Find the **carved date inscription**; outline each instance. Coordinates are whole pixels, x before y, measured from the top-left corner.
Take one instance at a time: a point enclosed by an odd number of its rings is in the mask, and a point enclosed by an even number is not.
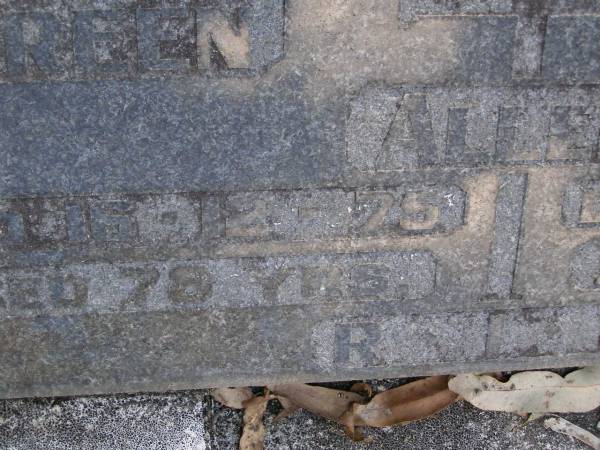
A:
[[[455,185],[428,185],[392,188],[343,190],[333,189],[290,191],[264,191],[224,194],[173,194],[138,196],[74,197],[39,199],[14,199],[0,202],[0,248],[11,250],[54,249],[66,246],[131,245],[159,245],[228,239],[239,240],[295,240],[382,236],[420,235],[449,233],[463,225],[467,193]]]

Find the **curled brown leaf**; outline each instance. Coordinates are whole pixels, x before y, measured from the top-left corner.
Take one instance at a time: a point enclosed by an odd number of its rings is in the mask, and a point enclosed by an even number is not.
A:
[[[352,438],[356,436],[355,426],[385,427],[414,421],[426,418],[442,410],[455,401],[458,396],[448,389],[448,376],[437,376],[420,380],[377,394],[366,404],[356,404],[343,416],[342,420]]]
[[[262,450],[264,446],[265,427],[263,423],[263,418],[268,402],[272,397],[268,395],[256,397],[250,399],[244,403],[244,417],[243,415],[244,426],[242,436],[240,442],[240,450]]]
[[[220,403],[228,407],[236,409],[244,409],[244,402],[250,400],[253,396],[252,391],[247,387],[243,387],[241,388],[220,388],[211,390],[211,395]]]
[[[340,422],[341,418],[351,407],[355,403],[364,403],[366,398],[357,393],[303,384],[287,384],[270,386],[267,388],[279,398],[284,398],[284,401],[293,404],[297,408],[305,409],[315,414],[335,421]]]
[[[371,398],[373,395],[373,389],[371,385],[367,383],[356,383],[351,387],[350,391],[353,392],[357,393],[367,398]]]
[[[290,400],[285,397],[279,396],[275,398],[277,398],[283,408],[273,420],[278,421],[284,419],[296,412],[300,408],[294,403]]]
[[[360,383],[353,386],[351,392],[303,384],[293,384],[269,386],[268,388],[280,401],[284,407],[283,416],[298,408],[305,409],[315,414],[338,422],[344,425],[347,433],[355,440],[362,440],[362,435],[356,426],[384,427],[405,423],[426,418],[442,410],[455,401],[459,396],[448,389],[448,376],[437,376],[420,380],[377,394],[367,404],[367,398],[372,392],[370,386]]]

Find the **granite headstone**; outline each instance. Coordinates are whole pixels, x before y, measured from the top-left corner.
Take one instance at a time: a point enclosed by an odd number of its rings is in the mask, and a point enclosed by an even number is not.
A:
[[[147,391],[297,381],[316,381],[598,364],[600,355],[600,0],[0,0],[0,398]]]

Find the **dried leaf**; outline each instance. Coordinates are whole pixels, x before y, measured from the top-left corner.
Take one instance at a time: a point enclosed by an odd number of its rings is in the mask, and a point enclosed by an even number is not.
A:
[[[466,374],[457,376],[449,381],[449,388],[480,409],[518,413],[541,413],[588,412],[600,406],[600,367],[591,367],[572,372],[564,378],[552,372],[542,371],[536,371],[524,372],[513,375],[507,382],[503,383],[492,377],[485,375]]]
[[[532,414],[524,413],[520,413],[522,414],[517,414],[523,418],[523,420],[519,423],[515,424],[511,429],[511,431],[514,431],[520,428],[526,427],[527,426],[533,422],[546,416],[548,414],[540,413],[530,413]]]
[[[564,419],[555,417],[544,420],[544,426],[551,429],[556,432],[570,436],[582,442],[595,450],[600,450],[600,438],[576,425]]]
[[[278,421],[288,417],[294,413],[300,408],[294,403],[288,399],[280,396],[276,399],[282,404],[283,410],[276,416],[274,420]]]
[[[242,436],[240,442],[240,450],[262,450],[264,446],[265,427],[263,423],[263,418],[268,402],[273,397],[269,396],[263,396],[259,397],[255,397],[245,402],[244,406],[245,408],[243,419],[244,425]]]
[[[523,424],[524,425],[530,424],[531,423],[545,416],[545,414],[543,413],[531,413],[527,415],[526,419]]]
[[[356,426],[366,425],[376,427],[383,427],[415,421],[431,416],[445,408],[457,399],[457,395],[448,389],[448,376],[437,376],[416,381],[375,395],[371,401],[365,405],[357,404],[344,416],[344,422],[351,431]]]
[[[243,409],[244,407],[243,403],[249,400],[253,397],[252,391],[247,387],[243,387],[241,388],[223,388],[215,389],[211,391],[211,395],[220,403],[228,407],[236,409]]]
[[[367,383],[356,383],[351,387],[350,391],[356,393],[357,393],[367,398],[371,398],[373,395],[373,389],[371,385]]]
[[[362,396],[356,393],[339,390],[316,386],[312,386],[304,384],[287,384],[283,385],[268,386],[268,389],[279,398],[285,398],[299,408],[305,409],[320,416],[339,422],[342,416],[349,409],[353,403],[363,403],[366,399]]]

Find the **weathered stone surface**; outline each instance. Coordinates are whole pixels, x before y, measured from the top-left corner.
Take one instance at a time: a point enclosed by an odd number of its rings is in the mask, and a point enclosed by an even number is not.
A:
[[[79,394],[265,383],[277,380],[319,380],[600,363],[600,170],[598,152],[600,129],[600,2],[372,0],[332,1],[234,0],[0,1],[0,381],[0,397]]]
[[[0,400],[0,442],[3,448],[13,450],[112,450],[116,448],[134,449],[238,450],[242,424],[242,412],[223,407],[204,391],[184,391],[175,393],[82,397],[76,398]],[[545,448],[556,450],[589,450],[584,444],[544,428],[541,420],[533,422],[526,427],[520,426],[521,419],[515,415],[478,410],[465,402],[458,402],[428,420],[415,422],[399,427],[363,430],[369,439],[368,449],[383,450],[394,448],[408,448],[422,450],[438,448],[457,448],[473,450],[484,448],[516,448],[526,450]],[[345,435],[340,425],[305,411],[299,411],[284,420],[274,420],[279,410],[275,402],[271,402],[265,418],[266,430],[265,449],[272,450],[312,449],[319,450],[339,449],[360,450],[365,448],[365,442],[354,442]],[[600,417],[596,411],[585,414],[567,415],[568,420],[592,432],[596,432],[596,424]],[[376,390],[393,387],[406,380],[386,380],[382,382],[371,382]],[[348,384],[338,387],[349,388]]]

